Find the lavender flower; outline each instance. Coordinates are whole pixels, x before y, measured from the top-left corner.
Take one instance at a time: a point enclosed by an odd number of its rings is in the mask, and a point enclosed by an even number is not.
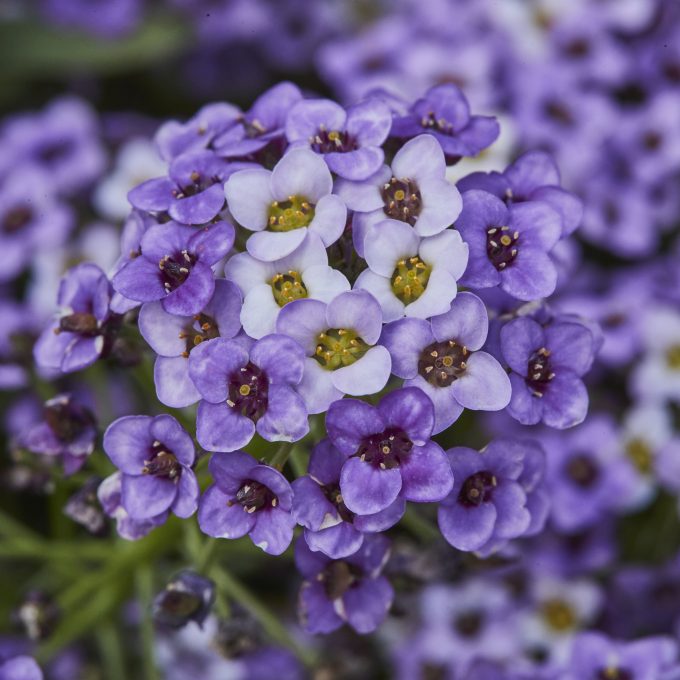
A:
[[[189,361],[189,374],[202,398],[197,412],[197,437],[200,444],[209,451],[234,451],[249,443],[256,431],[267,441],[295,441],[301,439],[309,430],[305,404],[295,389],[302,379],[304,367],[304,354],[302,348],[290,338],[280,334],[272,334],[260,339],[247,350],[239,341],[220,338],[203,342],[191,353]]]
[[[198,483],[191,467],[196,459],[192,439],[174,418],[168,415],[153,416],[128,416],[117,419],[105,431],[103,444],[105,452],[122,473],[121,488],[121,505],[133,520],[149,520],[169,510],[181,518],[190,517],[196,510],[199,491]]]
[[[312,633],[329,633],[346,623],[359,633],[369,633],[376,629],[384,619],[392,603],[394,593],[389,581],[380,573],[389,556],[389,540],[382,535],[366,536],[363,544],[357,553],[343,560],[333,561],[318,552],[311,552],[304,540],[299,539],[295,547],[296,566],[305,579],[300,591],[298,606],[299,615],[305,629]]]
[[[215,286],[212,266],[228,253],[234,243],[234,227],[226,222],[219,222],[208,227],[198,230],[174,223],[159,224],[149,228],[141,238],[141,255],[128,262],[114,276],[112,282],[115,289],[125,297],[142,302],[161,300],[163,308],[168,313],[183,316],[198,314],[212,297]]]
[[[44,676],[36,661],[32,657],[25,655],[19,655],[0,662],[0,680],[43,680]]]
[[[384,160],[384,153],[381,146],[387,137],[392,123],[392,116],[387,106],[378,99],[368,99],[345,110],[333,101],[321,99],[299,101],[290,111],[286,119],[286,137],[293,146],[305,145],[323,156],[330,170],[339,176],[349,180],[365,180],[379,170]]]
[[[198,515],[199,524],[203,532],[213,537],[235,539],[248,534],[255,545],[271,555],[279,555],[287,549],[292,539],[295,522],[290,513],[292,501],[292,490],[284,476],[272,467],[258,463],[249,455],[241,451],[230,453],[217,453],[210,458],[209,466],[214,482],[201,497]]]
[[[390,375],[391,361],[387,349],[377,344],[382,326],[382,314],[379,303],[367,291],[355,290],[339,294],[327,304],[317,300],[302,299],[291,302],[280,311],[277,322],[277,331],[290,336],[300,344],[306,355],[302,380],[297,388],[310,414],[323,412],[334,401],[346,394],[357,396],[379,392],[385,385]]]
[[[229,209],[235,220],[248,230],[255,232],[248,240],[246,246],[249,253],[259,260],[272,261],[288,255],[301,245],[308,231],[318,235],[326,247],[338,240],[344,230],[346,218],[346,209],[342,200],[331,193],[332,179],[330,172],[321,158],[309,149],[292,149],[277,164],[272,171],[259,168],[243,170],[232,175],[226,183],[224,189]]]

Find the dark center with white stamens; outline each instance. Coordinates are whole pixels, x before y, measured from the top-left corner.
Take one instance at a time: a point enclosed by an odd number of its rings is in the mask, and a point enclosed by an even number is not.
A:
[[[23,204],[14,207],[5,213],[0,224],[0,231],[5,234],[10,235],[17,233],[30,223],[33,218],[33,212],[30,206]]]
[[[431,384],[438,387],[447,387],[464,374],[467,368],[467,362],[471,353],[464,345],[458,344],[454,339],[442,342],[436,342],[429,345],[422,351],[418,363],[418,373]]]
[[[628,671],[619,667],[609,666],[600,669],[596,676],[596,680],[634,680],[634,676]]]
[[[290,270],[285,273],[277,273],[270,281],[270,283],[276,303],[281,307],[285,306],[288,302],[308,297],[308,292],[302,279],[300,273],[294,270]]]
[[[483,470],[476,473],[468,477],[463,484],[459,493],[458,502],[467,507],[476,507],[484,503],[491,501],[493,489],[497,486],[498,482],[494,474],[487,470]]]
[[[432,267],[421,260],[420,256],[414,256],[407,259],[402,259],[397,262],[391,278],[391,286],[394,293],[397,298],[406,305],[410,304],[419,298],[424,292],[428,283],[432,269]]]
[[[290,195],[286,201],[275,201],[271,203],[268,212],[268,221],[267,230],[274,232],[286,232],[309,226],[315,215],[315,206],[308,201],[304,196],[294,195]]]
[[[341,560],[337,560],[329,563],[324,570],[317,575],[317,579],[323,584],[324,590],[329,600],[334,601],[344,595],[352,586],[356,584],[361,576],[360,570],[355,566]]]
[[[219,337],[219,329],[214,319],[203,312],[194,316],[192,322],[183,328],[179,334],[179,338],[185,341],[186,349],[181,355],[187,359],[192,349],[204,341]]]
[[[434,131],[451,136],[454,134],[454,129],[452,124],[443,117],[437,117],[433,111],[430,111],[427,115],[422,117],[420,123],[422,127]]]
[[[190,253],[186,250],[182,250],[180,253],[168,254],[163,257],[159,262],[160,277],[166,292],[169,293],[173,291],[186,281],[194,264],[196,263],[197,259],[195,255]]]
[[[534,396],[539,397],[543,396],[549,384],[554,379],[555,374],[552,370],[549,359],[551,352],[547,348],[543,347],[532,354],[528,362],[527,373],[525,381]]]
[[[341,328],[337,329],[331,328],[317,335],[317,343],[314,358],[325,370],[334,370],[351,365],[363,357],[370,348],[354,330]]]
[[[197,171],[193,171],[190,176],[190,183],[181,186],[181,190],[174,189],[172,192],[173,196],[178,199],[194,196],[201,193],[221,180],[217,177],[205,176]]]
[[[346,131],[334,130],[329,131],[324,127],[320,127],[316,135],[310,138],[311,148],[318,153],[325,154],[335,152],[340,153],[344,153],[356,150],[358,147],[357,141]]]
[[[492,227],[487,230],[487,255],[489,260],[498,271],[502,271],[516,259],[518,252],[517,243],[519,239],[520,235],[518,231],[511,232],[509,226],[501,226],[499,227]]]
[[[355,455],[359,457],[362,461],[370,463],[383,470],[399,467],[409,455],[413,447],[413,443],[401,429],[395,428],[389,428],[382,432],[370,435],[363,439]]]
[[[596,483],[600,476],[600,469],[594,460],[586,454],[578,454],[570,458],[565,467],[565,471],[569,479],[578,486],[587,489],[591,487]]]
[[[453,624],[455,629],[461,637],[472,638],[477,636],[482,629],[485,618],[484,612],[479,610],[469,610],[462,613],[455,617]]]
[[[393,177],[381,188],[381,194],[384,204],[384,212],[390,218],[406,222],[412,226],[414,225],[422,209],[422,199],[417,183],[408,178],[400,179]]]
[[[266,486],[259,482],[251,480],[246,480],[236,493],[236,502],[242,506],[245,512],[251,514],[266,508],[278,506],[278,497]],[[229,505],[233,505],[233,501],[229,501]]]
[[[86,408],[72,402],[68,397],[60,396],[46,402],[44,410],[44,419],[58,440],[62,442],[69,442],[73,441],[83,434],[86,430],[93,427],[96,421],[93,414]]]
[[[321,489],[328,501],[333,504],[342,520],[346,522],[352,522],[354,515],[346,506],[338,484],[330,484],[328,485],[321,486]]]
[[[264,414],[268,406],[268,390],[269,384],[267,374],[252,362],[248,362],[246,366],[242,367],[230,375],[228,381],[228,394],[227,405],[231,408],[236,410],[256,423]]]
[[[149,451],[149,458],[144,460],[143,474],[157,477],[166,478],[177,482],[181,474],[182,468],[180,464],[172,451],[168,450],[160,441],[154,441]]]

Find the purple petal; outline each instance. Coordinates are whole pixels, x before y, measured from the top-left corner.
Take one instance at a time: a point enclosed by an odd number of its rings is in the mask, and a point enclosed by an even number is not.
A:
[[[505,170],[503,174],[511,186],[513,193],[521,197],[526,197],[537,188],[549,185],[559,186],[560,182],[559,171],[552,156],[548,153],[543,151],[531,151],[522,155]]]
[[[522,535],[528,527],[530,522],[530,515],[526,507],[526,494],[518,483],[507,482],[499,485],[493,492],[493,502],[497,509],[498,515],[494,533],[495,537],[502,539],[511,539]]]
[[[402,498],[398,498],[392,504],[385,509],[377,513],[370,515],[358,515],[354,517],[353,523],[355,528],[364,533],[376,533],[384,531],[392,527],[400,520],[404,513],[406,508],[406,501]]]
[[[340,559],[354,554],[362,545],[364,538],[362,534],[350,524],[345,522],[340,522],[339,524],[317,531],[305,530],[304,534],[305,540],[312,551],[320,551],[333,559]]]
[[[414,378],[418,373],[418,363],[420,355],[425,348],[436,340],[429,322],[421,319],[406,318],[384,325],[380,340],[380,344],[384,345],[390,353],[392,363],[391,372],[399,377],[407,379]]]
[[[338,450],[332,443],[329,438],[324,438],[314,446],[309,460],[308,471],[309,475],[320,483],[325,485],[339,482],[341,469],[347,459],[347,455]]]
[[[267,441],[284,441],[291,442],[301,440],[309,431],[309,426],[305,404],[302,398],[290,386],[274,384],[270,386],[268,396],[268,406],[264,416],[257,421],[256,428],[259,435]]]
[[[440,506],[438,510],[438,521],[439,527],[445,539],[455,548],[465,551],[473,551],[482,547],[492,537],[497,516],[497,511],[493,503],[484,503],[476,507],[468,508],[458,503],[448,506]]]
[[[198,506],[198,500],[200,493],[198,482],[193,471],[185,468],[179,478],[177,496],[171,508],[174,514],[181,518],[187,518],[191,516],[195,513]]]
[[[104,433],[103,446],[105,451],[113,463],[124,473],[128,475],[139,475],[144,466],[154,439],[150,431],[152,418],[148,416],[125,416],[113,422]]]
[[[229,407],[226,403],[218,404],[213,404],[206,401],[200,401],[197,416],[197,428],[196,435],[199,442],[207,451],[234,451],[241,448],[249,443],[255,433],[255,424],[248,418]]]
[[[280,312],[276,324],[278,333],[286,334],[300,344],[308,356],[313,355],[316,348],[318,335],[328,329],[328,324],[326,320],[326,313],[327,305],[319,300],[304,299],[287,303]]]
[[[384,620],[391,606],[394,596],[394,592],[388,580],[381,576],[375,579],[366,579],[361,581],[343,595],[344,608],[348,624],[358,632],[362,634],[373,632]]]
[[[543,422],[550,427],[563,429],[577,425],[583,421],[587,414],[589,400],[587,390],[581,379],[571,371],[561,369],[550,382],[548,388],[543,397]]]
[[[186,349],[186,340],[180,335],[191,321],[191,317],[183,317],[170,314],[164,310],[160,302],[151,302],[143,304],[139,312],[138,323],[140,332],[146,341],[158,355],[169,357],[177,357]]]
[[[124,474],[122,480],[121,498],[123,506],[131,518],[140,520],[154,517],[168,510],[176,498],[178,488],[176,483],[171,479],[146,475],[133,476]]]
[[[371,348],[362,358],[351,365],[336,370],[331,373],[331,379],[334,386],[344,393],[354,396],[359,396],[376,393],[384,388],[390,376],[391,362],[389,353],[385,347],[379,345]]]
[[[271,382],[292,385],[298,384],[301,380],[304,370],[304,361],[305,357],[303,349],[294,339],[282,334],[271,334],[257,341],[250,352],[250,360],[264,371]]]
[[[204,228],[198,230],[190,237],[188,246],[190,251],[195,254],[201,263],[209,265],[213,265],[227,255],[231,249],[233,245],[235,237],[235,230],[232,223],[221,221]]]
[[[458,403],[453,396],[450,387],[446,388],[441,388],[428,383],[422,376],[418,375],[416,377],[405,382],[404,386],[419,388],[428,396],[434,405],[435,419],[433,430],[434,435],[446,429],[458,419],[463,411],[463,406]]]
[[[444,314],[431,318],[432,332],[437,341],[442,342],[453,340],[473,351],[480,349],[486,340],[488,332],[488,314],[484,303],[475,295],[469,292],[460,292],[452,302],[450,310]]]
[[[384,159],[384,153],[381,148],[373,146],[366,146],[347,153],[332,152],[325,155],[325,160],[330,170],[339,176],[351,181],[358,181],[365,180],[377,172],[382,166]]]
[[[414,387],[406,387],[389,393],[383,397],[377,408],[380,415],[386,427],[392,427],[402,429],[415,445],[423,445],[431,438],[434,421],[434,409],[431,399],[421,390]]]
[[[137,257],[129,262],[113,276],[112,283],[115,290],[127,298],[141,302],[150,302],[164,298],[167,293],[162,282],[158,265],[143,257]]]
[[[165,211],[175,200],[173,192],[175,189],[175,184],[169,179],[164,177],[147,180],[133,189],[128,194],[128,200],[135,208],[146,211],[153,212],[158,212]]]
[[[200,500],[198,512],[198,522],[202,532],[216,538],[227,538],[232,539],[239,538],[250,532],[255,523],[254,513],[247,513],[241,505],[237,503],[229,504],[233,499],[226,495],[216,486],[212,485],[205,492]]]
[[[334,101],[327,99],[313,99],[300,101],[292,107],[287,116],[285,125],[286,135],[289,142],[303,141],[308,142],[309,138],[317,135],[322,125],[328,130],[343,130],[347,119],[347,115],[344,109]]]
[[[154,365],[154,380],[157,396],[160,402],[173,408],[181,408],[192,405],[201,399],[201,395],[189,375],[189,362],[187,358],[181,356],[171,357],[158,356]]]
[[[556,323],[548,326],[545,330],[546,342],[551,351],[550,364],[554,367],[563,367],[572,371],[578,375],[582,375],[590,369],[594,355],[594,339],[590,330],[582,324],[576,323]]]
[[[205,190],[195,195],[173,200],[168,209],[169,215],[179,223],[193,225],[205,224],[217,216],[224,206],[225,199],[223,186],[220,182],[209,187]]]
[[[199,261],[193,265],[187,278],[181,285],[161,300],[164,310],[172,314],[186,316],[198,314],[208,302],[214,293],[215,282],[212,270],[209,266]]]
[[[172,451],[181,465],[189,467],[194,463],[195,457],[195,453],[193,441],[189,434],[185,431],[177,420],[171,416],[166,414],[162,414],[153,418],[149,426],[149,431],[154,440],[160,441],[163,445]]]
[[[451,385],[451,394],[463,407],[473,410],[497,411],[506,407],[510,400],[512,391],[510,381],[506,372],[495,358],[485,352],[474,352],[467,358],[467,368],[464,374]]]
[[[308,632],[314,634],[327,634],[342,626],[343,622],[335,611],[332,604],[326,596],[322,583],[305,581],[300,589],[298,605],[299,609],[299,614],[303,628]]]
[[[357,514],[364,515],[374,514],[383,510],[392,504],[398,496],[402,486],[402,477],[399,469],[395,468],[382,470],[371,463],[362,461],[358,458],[350,458],[342,468],[340,482],[340,486],[344,502],[348,509]]]
[[[377,408],[365,402],[355,399],[341,399],[331,404],[326,415],[326,426],[329,437],[333,444],[342,454],[349,455],[356,453],[363,439],[370,435],[382,432],[386,426]]]
[[[544,407],[543,401],[545,397],[534,396],[523,378],[514,373],[510,377],[512,392],[511,400],[507,408],[508,413],[516,420],[525,425],[533,425],[540,422]]]
[[[272,555],[280,555],[286,550],[292,541],[295,522],[291,514],[279,508],[257,511],[255,524],[250,533],[250,537],[254,544],[265,552]]]
[[[519,300],[530,301],[549,296],[554,292],[557,282],[557,271],[553,262],[548,254],[533,248],[525,247],[519,249],[518,255],[512,265],[503,270],[501,277],[501,289]]]
[[[505,324],[501,330],[500,337],[503,357],[512,370],[524,377],[527,373],[529,360],[535,351],[545,346],[545,337],[541,326],[534,320],[523,316]]]
[[[327,499],[318,483],[308,476],[304,476],[295,480],[292,485],[294,493],[292,509],[293,516],[298,524],[314,532],[336,525],[342,522],[334,505]]]
[[[209,470],[217,486],[225,493],[234,496],[245,480],[250,479],[254,468],[258,465],[257,461],[249,455],[242,451],[235,451],[228,453],[217,453],[212,455],[209,462]]]
[[[403,483],[400,495],[407,500],[418,502],[433,502],[441,500],[447,496],[451,490],[453,483],[453,474],[447,456],[438,444],[430,442],[422,446],[414,447],[409,455],[402,461],[401,472]]]
[[[249,359],[248,354],[236,341],[219,338],[200,343],[191,353],[189,359],[189,375],[204,399],[216,404],[226,401],[228,394],[228,379],[231,374],[247,364]]]

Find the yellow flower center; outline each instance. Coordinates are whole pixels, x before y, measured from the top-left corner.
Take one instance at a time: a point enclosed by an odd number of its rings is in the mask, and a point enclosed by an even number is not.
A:
[[[314,357],[319,364],[327,370],[334,370],[351,365],[364,356],[370,347],[357,334],[353,329],[328,329],[317,336],[317,344]]]
[[[269,282],[272,288],[275,300],[280,307],[284,306],[289,302],[308,297],[308,292],[298,271],[290,270],[285,273],[277,273]]]
[[[397,298],[406,305],[410,304],[416,300],[422,295],[426,288],[431,274],[432,268],[421,260],[419,256],[414,256],[407,259],[402,259],[397,262],[391,278],[392,289]]]
[[[315,208],[306,198],[298,195],[290,196],[284,201],[275,201],[270,205],[268,213],[268,230],[275,232],[285,232],[308,226],[314,218]]]

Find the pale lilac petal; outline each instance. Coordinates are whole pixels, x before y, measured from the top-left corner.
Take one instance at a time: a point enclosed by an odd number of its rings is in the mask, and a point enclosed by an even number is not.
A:
[[[437,341],[442,342],[453,340],[460,344],[464,345],[470,350],[475,351],[481,348],[486,340],[488,332],[488,314],[484,303],[475,295],[469,292],[460,292],[451,304],[450,310],[444,314],[435,316],[431,320],[432,332]]]
[[[186,518],[190,517],[195,513],[198,506],[198,499],[200,491],[197,479],[193,471],[188,469],[183,469],[178,484],[178,491],[176,499],[171,508],[172,512],[180,518]]]
[[[304,240],[308,232],[306,227],[296,229],[285,232],[279,232],[261,231],[253,233],[248,239],[246,243],[246,247],[249,254],[255,258],[267,262],[271,262],[291,254],[295,250],[299,247]]]
[[[431,273],[425,290],[416,300],[405,307],[405,314],[410,317],[421,318],[427,318],[447,312],[450,308],[451,304],[457,293],[457,286],[456,281],[450,273],[444,270],[434,268]]]
[[[105,451],[113,463],[124,473],[128,475],[139,475],[144,466],[154,439],[149,430],[152,418],[148,416],[125,416],[113,422],[104,433],[103,446]]]
[[[478,351],[470,354],[467,360],[467,368],[464,375],[454,381],[450,388],[453,396],[463,407],[474,410],[495,411],[503,409],[509,404],[512,392],[510,380],[508,375],[496,359],[485,352]]]
[[[263,417],[258,420],[256,427],[258,434],[264,439],[271,442],[278,441],[284,441],[291,442],[301,440],[309,431],[309,426],[305,404],[303,400],[292,388],[285,385],[271,385],[269,391],[269,398],[267,410]]]
[[[198,511],[198,521],[202,532],[215,538],[235,539],[244,536],[251,530],[255,523],[253,514],[245,512],[244,508],[238,503],[229,504],[233,499],[226,495],[213,484],[206,490],[201,499]]]
[[[309,225],[309,233],[318,236],[326,247],[330,246],[338,240],[342,235],[346,226],[347,214],[347,210],[345,204],[338,196],[330,194],[321,198],[316,206],[314,218]]]
[[[358,458],[350,458],[343,466],[340,479],[340,486],[344,502],[348,509],[357,514],[374,514],[390,506],[396,499],[402,487],[402,477],[398,468],[382,470],[371,463],[362,461]]]
[[[234,451],[243,447],[249,443],[255,433],[255,424],[248,418],[229,407],[226,403],[218,404],[213,404],[206,401],[201,401],[198,408],[196,434],[198,441],[207,451]]]
[[[468,508],[458,503],[448,506],[441,505],[438,510],[438,521],[439,527],[445,539],[455,548],[465,551],[473,551],[482,547],[492,536],[497,517],[497,511],[493,503],[485,503],[472,508]]]
[[[276,326],[277,332],[287,335],[295,340],[304,350],[307,355],[313,355],[317,345],[317,338],[320,333],[326,331],[329,327],[326,318],[327,305],[321,301],[309,299],[303,299],[291,302],[284,306],[279,313]]]
[[[392,373],[399,377],[406,379],[415,378],[418,373],[418,360],[424,348],[433,343],[435,339],[429,322],[420,319],[406,318],[385,325],[380,338],[380,344],[384,345],[390,353],[392,364]]]
[[[310,298],[317,299],[327,303],[331,301],[336,295],[350,290],[351,286],[345,275],[341,272],[325,264],[315,264],[305,269],[302,273],[302,278]]]
[[[390,279],[377,274],[369,269],[365,269],[357,278],[354,285],[356,290],[364,290],[371,294],[378,302],[381,306],[383,322],[388,323],[403,318],[405,310],[405,305],[396,296],[392,288]]]
[[[239,224],[252,231],[260,231],[266,228],[268,221],[268,213],[271,203],[275,200],[270,188],[271,172],[263,169],[246,169],[233,174],[228,180],[225,185],[224,191],[230,213]]]
[[[429,178],[419,184],[422,201],[421,211],[414,226],[416,232],[422,237],[426,237],[436,235],[454,223],[462,211],[462,198],[457,188],[451,183],[442,178]]]
[[[246,294],[240,314],[240,320],[246,333],[254,339],[259,339],[264,336],[275,332],[277,318],[281,308],[277,303],[273,294],[272,287],[268,284],[263,283],[254,287]]]
[[[391,165],[394,176],[400,179],[409,178],[418,181],[432,176],[444,178],[446,170],[446,165],[443,151],[439,143],[432,135],[423,134],[408,141],[396,154]]]
[[[364,242],[364,256],[371,270],[384,277],[392,277],[399,260],[410,257],[417,254],[420,240],[412,227],[406,223],[397,220],[385,219],[372,226],[367,230]]]
[[[384,203],[379,189],[388,182],[391,176],[391,170],[386,166],[382,166],[374,175],[361,182],[357,182],[341,179],[336,180],[335,187],[335,192],[345,203],[349,209],[364,213],[383,209]]]
[[[469,251],[468,244],[464,242],[459,231],[448,229],[434,236],[422,240],[419,247],[420,258],[433,267],[440,268],[450,273],[455,280],[459,279],[467,267]]]
[[[332,193],[332,176],[322,157],[307,148],[293,148],[277,163],[271,175],[271,190],[275,201],[285,201],[291,196],[298,196],[303,197],[313,204],[317,204],[322,197]]]
[[[333,373],[322,368],[318,362],[308,357],[305,361],[305,369],[302,382],[295,388],[303,399],[309,414],[321,413],[327,410],[331,403],[342,397],[344,393],[333,384]]]
[[[240,289],[245,297],[254,287],[262,285],[270,281],[277,272],[277,263],[264,262],[253,257],[247,252],[235,253],[226,263],[224,273],[227,279],[234,282]]]
[[[435,409],[435,422],[433,430],[434,435],[446,429],[459,418],[464,409],[454,398],[449,388],[440,388],[432,385],[418,374],[415,378],[405,381],[404,386],[417,387],[423,391],[430,398],[434,405]]]
[[[354,587],[349,589],[343,596],[344,607],[348,624],[358,632],[362,634],[370,633],[377,629],[386,617],[394,598],[394,591],[386,577],[381,576],[375,579],[366,579],[361,581]]]
[[[362,147],[348,153],[338,152],[325,153],[324,158],[330,170],[339,176],[347,179],[360,181],[368,178],[372,175],[382,166],[384,159],[384,153],[382,149],[378,147]]]
[[[179,336],[191,321],[191,317],[183,317],[170,314],[164,310],[162,304],[158,301],[146,303],[142,306],[139,313],[138,324],[140,332],[146,341],[158,355],[169,357],[176,357],[186,350],[186,339]]]
[[[328,305],[326,311],[327,328],[341,328],[354,330],[364,342],[370,345],[375,344],[379,339],[382,328],[382,315],[379,303],[374,297],[365,291],[359,290],[353,290],[336,296]]]
[[[358,361],[351,365],[332,371],[332,383],[339,390],[346,394],[354,396],[361,396],[378,392],[383,389],[389,378],[391,370],[391,359],[389,353],[385,347],[379,345],[372,348]]]

